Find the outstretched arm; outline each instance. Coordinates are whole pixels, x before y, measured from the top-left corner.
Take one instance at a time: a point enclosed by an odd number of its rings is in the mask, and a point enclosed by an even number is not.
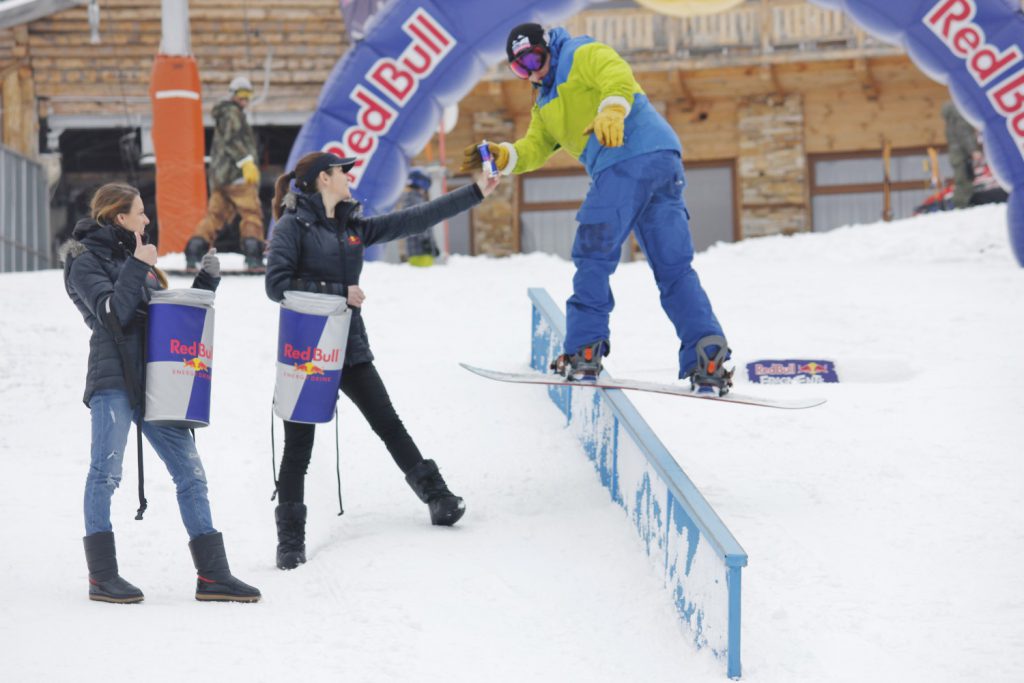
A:
[[[363,241],[367,245],[388,241],[420,233],[440,222],[469,209],[478,204],[495,188],[499,180],[495,178],[475,183],[448,193],[428,202],[417,205],[407,209],[369,218],[357,218],[353,220],[361,223]]]

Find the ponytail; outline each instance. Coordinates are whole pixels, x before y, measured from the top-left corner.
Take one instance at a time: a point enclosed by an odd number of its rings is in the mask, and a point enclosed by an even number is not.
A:
[[[288,193],[290,181],[295,178],[295,170],[278,177],[275,183],[275,193],[271,203],[272,214],[275,221],[279,220],[283,213],[284,208],[283,203],[285,195]]]
[[[275,221],[279,220],[284,211],[284,198],[288,191],[291,180],[298,178],[305,178],[318,160],[329,154],[321,152],[310,152],[299,159],[294,169],[290,172],[279,176],[275,184],[275,194],[271,204],[272,214]],[[297,189],[304,193],[312,193],[316,191],[315,181],[307,186],[299,180],[296,184]]]

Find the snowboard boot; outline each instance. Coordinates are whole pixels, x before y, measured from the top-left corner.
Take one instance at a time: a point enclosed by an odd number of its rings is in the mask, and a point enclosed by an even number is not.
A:
[[[432,525],[450,526],[455,524],[463,515],[465,511],[465,504],[462,498],[455,495],[449,490],[434,461],[430,460],[425,460],[419,463],[406,474],[406,480],[421,501],[428,505]]]
[[[204,255],[209,251],[210,245],[206,239],[198,236],[192,236],[185,246],[186,272],[190,273],[194,273],[198,272],[200,263]]]
[[[561,354],[549,365],[550,369],[572,381],[596,381],[602,371],[602,359],[610,352],[610,342],[606,340],[600,340],[581,348],[574,354]]]
[[[699,394],[710,394],[721,396],[727,394],[733,383],[732,379],[734,371],[725,368],[724,363],[728,358],[731,352],[724,337],[719,335],[702,337],[696,344],[697,360],[697,365],[687,376],[690,380],[692,389]]]
[[[249,237],[242,240],[242,250],[245,260],[245,266],[248,271],[254,273],[262,273],[266,270],[263,259],[264,245],[258,238]]]
[[[142,591],[121,577],[118,573],[114,536],[112,532],[100,532],[83,537],[89,575],[89,600],[114,603],[137,603],[143,601],[144,597]]]
[[[305,527],[307,508],[303,503],[280,503],[275,511],[278,539],[276,554],[276,564],[279,569],[286,570],[293,569],[306,562],[305,549]]]
[[[202,601],[258,602],[262,595],[258,589],[239,580],[231,574],[225,552],[222,533],[216,532],[197,537],[188,543],[197,572],[196,599]]]

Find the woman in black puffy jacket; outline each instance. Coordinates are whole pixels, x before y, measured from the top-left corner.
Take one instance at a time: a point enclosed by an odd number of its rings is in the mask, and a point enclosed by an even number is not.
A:
[[[315,151],[301,158],[293,171],[278,177],[272,207],[275,223],[267,262],[266,291],[271,300],[281,301],[287,289],[340,295],[346,299],[352,313],[340,389],[354,403],[383,442],[413,490],[428,507],[432,524],[450,526],[461,518],[465,510],[464,501],[449,490],[434,461],[424,459],[393,408],[384,385],[375,367],[360,309],[365,297],[359,285],[365,247],[425,232],[430,226],[475,206],[498,185],[498,178],[485,178],[426,203],[401,211],[365,218],[349,192],[347,173],[357,160]],[[277,565],[283,569],[292,569],[305,561],[305,530],[304,479],[311,456],[315,425],[285,421],[285,443],[278,483],[280,502],[275,512],[278,532]],[[289,184],[294,180],[297,192],[289,194]]]
[[[84,505],[86,534],[84,543],[89,572],[89,598],[97,601],[127,603],[143,601],[143,593],[119,575],[110,515],[111,498],[121,479],[124,452],[130,427],[134,421],[167,467],[175,483],[179,510],[190,539],[189,545],[197,571],[197,600],[256,602],[261,592],[230,574],[221,534],[212,525],[205,473],[190,432],[184,427],[159,426],[143,421],[144,335],[151,290],[167,288],[167,280],[156,267],[157,247],[145,243],[144,231],[149,222],[137,188],[113,182],[98,189],[91,202],[91,218],[81,220],[75,227],[72,240],[63,248],[65,289],[92,331],[84,401],[92,414],[91,464],[87,478]],[[212,251],[205,256],[192,287],[215,290],[219,282],[219,262]]]

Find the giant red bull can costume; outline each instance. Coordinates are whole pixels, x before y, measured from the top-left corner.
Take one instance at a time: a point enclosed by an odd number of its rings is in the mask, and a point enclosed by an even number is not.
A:
[[[281,303],[277,357],[277,372],[274,396],[274,412],[284,420],[303,423],[328,423],[334,415],[346,350],[351,314],[343,297],[332,295],[295,291],[287,291]]]
[[[214,291],[192,288],[153,292],[149,307],[146,353],[146,391],[145,420],[154,424],[192,428],[208,426],[210,417],[210,401],[212,381],[214,322]]]

